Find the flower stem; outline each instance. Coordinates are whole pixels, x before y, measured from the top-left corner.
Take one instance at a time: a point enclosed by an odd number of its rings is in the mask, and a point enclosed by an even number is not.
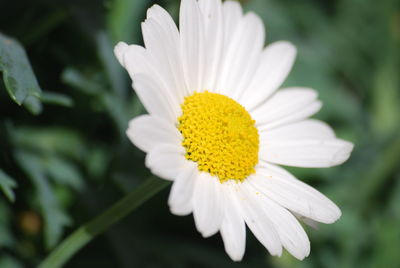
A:
[[[64,264],[78,251],[84,246],[98,235],[102,233],[115,223],[122,219],[157,193],[171,183],[152,176],[104,212],[92,220],[82,226],[71,234],[59,245],[55,248],[39,266],[39,268],[55,268],[60,267]]]

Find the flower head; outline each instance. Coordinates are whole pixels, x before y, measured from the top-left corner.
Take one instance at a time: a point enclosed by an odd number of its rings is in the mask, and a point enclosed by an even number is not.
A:
[[[310,253],[310,242],[298,219],[312,225],[316,222],[333,223],[341,216],[340,209],[324,195],[299,180],[279,166],[316,167],[328,167],[340,164],[347,160],[353,147],[351,143],[338,139],[328,124],[309,118],[322,107],[315,90],[307,88],[294,88],[278,89],[288,74],[293,64],[296,50],[292,44],[283,41],[274,43],[264,48],[264,27],[259,17],[251,12],[243,14],[240,4],[232,1],[208,0],[182,0],[180,9],[179,30],[168,13],[156,4],[148,10],[146,19],[142,26],[145,47],[120,43],[115,47],[115,53],[119,61],[128,71],[133,81],[133,87],[149,114],[137,117],[130,122],[127,135],[134,144],[146,153],[146,165],[155,175],[173,182],[168,202],[172,213],[179,215],[193,214],[198,231],[206,238],[220,231],[228,255],[234,260],[241,260],[245,249],[246,225],[272,255],[281,255],[283,247],[297,258],[302,259]]]

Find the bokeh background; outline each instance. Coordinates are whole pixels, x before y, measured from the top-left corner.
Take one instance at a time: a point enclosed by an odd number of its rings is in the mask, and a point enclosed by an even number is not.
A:
[[[34,267],[69,233],[107,208],[151,175],[144,165],[144,154],[130,144],[124,133],[129,119],[145,111],[132,91],[128,75],[116,62],[112,50],[117,41],[142,44],[140,25],[147,8],[157,2],[178,19],[179,0],[152,1],[148,0],[58,0],[12,1],[0,0],[0,152],[0,268]],[[400,77],[400,0],[247,0],[242,2],[245,10],[256,12],[265,21],[268,43],[279,40],[289,40],[298,47],[298,58],[285,85],[314,87],[325,104],[316,117],[329,122],[340,137],[356,143],[351,159],[342,166],[326,169],[290,169],[295,175],[323,192],[341,207],[344,216],[333,225],[321,225],[317,231],[305,226],[310,237],[312,248],[311,255],[301,262],[286,253],[281,258],[271,257],[258,241],[248,231],[246,255],[241,263],[233,263],[226,254],[219,234],[204,240],[195,228],[192,216],[180,217],[169,214],[167,203],[168,190],[164,190],[110,230],[93,241],[68,262],[67,267],[314,267],[400,267]]]

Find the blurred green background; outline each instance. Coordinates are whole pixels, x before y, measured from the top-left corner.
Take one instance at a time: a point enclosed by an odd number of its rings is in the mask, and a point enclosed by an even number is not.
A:
[[[128,76],[115,60],[112,50],[117,41],[142,44],[140,25],[147,8],[156,2],[166,9],[177,19],[179,7],[179,0],[152,1],[148,0],[57,0],[13,1],[1,0],[0,5],[0,170],[0,268],[34,267],[70,232],[105,209],[148,177],[150,173],[144,166],[144,154],[130,144],[124,133],[129,119],[145,111],[133,93]],[[220,235],[204,240],[195,229],[192,216],[178,217],[170,214],[167,204],[168,190],[163,191],[113,228],[93,241],[75,256],[65,267],[305,267],[400,267],[400,115],[400,0],[375,1],[371,0],[242,0],[244,9],[254,11],[262,17],[266,26],[267,44],[279,40],[289,40],[298,47],[298,59],[285,85],[314,87],[325,104],[316,117],[325,120],[334,127],[338,136],[356,143],[351,159],[342,166],[328,169],[290,169],[295,175],[323,192],[342,208],[343,216],[336,224],[320,226],[319,231],[306,228],[311,240],[311,255],[301,263],[286,253],[280,258],[270,256],[257,240],[248,232],[246,255],[241,263],[233,263],[225,253]]]

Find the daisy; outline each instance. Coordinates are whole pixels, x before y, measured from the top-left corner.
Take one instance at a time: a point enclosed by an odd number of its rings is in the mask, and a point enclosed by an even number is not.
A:
[[[139,116],[130,121],[127,135],[136,146],[147,153],[145,164],[155,175],[173,182],[168,202],[171,212],[177,215],[193,214],[197,230],[206,238],[220,231],[228,255],[235,261],[241,260],[245,252],[246,225],[271,254],[281,256],[283,247],[299,260],[305,258],[310,253],[310,242],[298,219],[310,225],[335,222],[341,215],[340,209],[325,196],[284,170],[280,165],[318,168],[335,166],[347,160],[353,147],[351,143],[338,139],[329,125],[314,119],[307,119],[322,107],[315,90],[301,87],[278,89],[288,74],[294,62],[296,50],[291,43],[283,41],[274,43],[264,48],[265,33],[263,23],[257,15],[251,12],[244,14],[239,2],[214,0],[182,0],[180,8],[179,31],[170,15],[161,7],[154,5],[147,12],[147,19],[141,24],[145,47],[120,42],[115,48],[115,54],[121,64],[129,73],[133,81],[133,88],[149,114]]]

